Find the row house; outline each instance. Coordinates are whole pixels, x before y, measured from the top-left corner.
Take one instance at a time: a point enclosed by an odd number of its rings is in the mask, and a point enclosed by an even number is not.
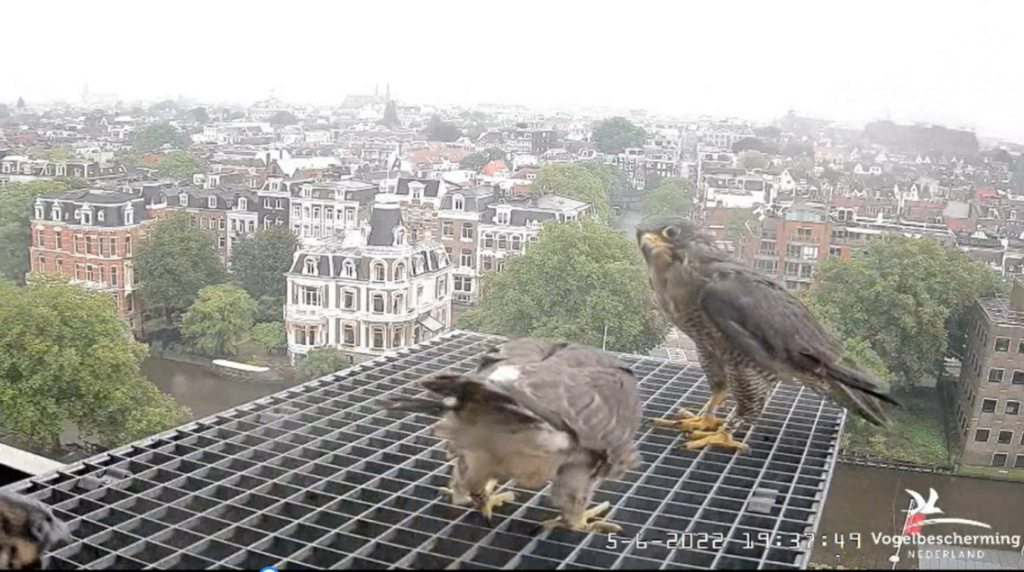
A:
[[[387,180],[385,184],[386,193],[395,197],[395,201],[401,205],[403,220],[410,233],[410,240],[437,240],[437,225],[438,213],[443,199],[450,191],[453,186],[441,179],[421,179],[400,177]]]
[[[706,207],[735,208],[749,209],[761,204],[771,203],[771,195],[767,181],[761,175],[748,175],[741,169],[718,168],[706,170],[702,175],[700,190]]]
[[[487,208],[497,200],[494,186],[479,186],[474,188],[457,190],[443,196],[441,200],[437,221],[438,228],[436,233],[452,264],[453,294],[454,303],[464,305],[472,304],[475,300],[477,291],[477,277],[481,269],[478,250],[480,239],[479,225]]]
[[[80,190],[44,194],[34,201],[30,226],[31,237],[30,256],[31,272],[47,275],[62,275],[87,288],[107,292],[115,299],[118,311],[133,333],[141,334],[143,329],[143,309],[141,299],[137,296],[132,263],[136,247],[145,234],[151,220],[147,218],[143,193],[93,190]]]
[[[369,224],[361,229],[351,229],[321,240],[318,245],[301,248],[295,255],[293,264],[287,275],[287,293],[285,313],[288,350],[293,363],[316,347],[334,347],[345,351],[353,362],[386,355],[436,336],[451,327],[451,266],[443,247],[435,241],[411,241],[398,203],[386,201],[391,197],[381,197],[372,209]]]
[[[82,178],[92,180],[116,177],[126,172],[123,167],[112,163],[107,164],[89,160],[72,160],[62,161],[34,160],[24,156],[16,155],[9,155],[0,159],[0,175],[11,177],[39,178],[68,177]]]
[[[161,218],[174,211],[187,214],[190,226],[206,232],[210,235],[219,258],[227,265],[233,246],[240,240],[255,233],[258,228],[259,206],[257,194],[248,190],[206,189],[189,187],[177,189],[177,194],[166,197],[164,208],[152,203],[148,207],[155,218]]]
[[[313,239],[341,234],[346,230],[355,229],[367,218],[375,197],[379,190],[378,185],[356,180],[346,180],[316,183],[308,182],[291,186],[290,204],[291,208],[290,225],[300,240]]]
[[[505,150],[514,153],[519,153],[540,155],[553,148],[558,147],[558,141],[557,132],[553,130],[543,129],[516,129],[508,134],[508,136],[504,144]]]

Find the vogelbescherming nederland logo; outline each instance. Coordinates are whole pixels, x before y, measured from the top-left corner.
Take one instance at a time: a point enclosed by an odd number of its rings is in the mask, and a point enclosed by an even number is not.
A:
[[[931,515],[939,515],[945,513],[937,506],[938,494],[934,489],[929,489],[929,496],[927,502],[918,492],[908,489],[904,489],[914,500],[914,504],[909,511],[907,522],[903,534],[908,535],[920,534],[921,528],[927,525],[940,524],[959,524],[991,529],[991,525],[974,520],[957,518],[927,518]]]

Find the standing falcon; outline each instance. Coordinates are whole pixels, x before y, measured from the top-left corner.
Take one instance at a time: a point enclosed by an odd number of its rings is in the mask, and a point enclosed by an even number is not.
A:
[[[655,420],[656,425],[674,427],[691,433],[692,440],[685,446],[691,450],[714,444],[744,450],[746,446],[732,438],[731,422],[713,416],[729,392],[737,403],[737,420],[752,423],[760,414],[779,377],[789,377],[825,395],[876,425],[884,425],[888,420],[877,399],[898,405],[874,380],[844,360],[843,351],[799,300],[773,281],[731,259],[689,221],[672,217],[647,221],[636,231],[657,303],[673,324],[695,341],[700,361],[712,387],[712,398],[698,416],[683,410],[681,420]]]
[[[472,375],[439,375],[422,384],[441,399],[400,399],[383,404],[385,408],[420,412],[442,416],[434,426],[435,434],[443,438],[450,457],[455,460],[449,489],[455,504],[472,504],[489,519],[493,508],[515,499],[512,493],[494,493],[499,480],[515,479],[519,486],[536,489],[553,480],[550,498],[562,517],[542,524],[547,528],[558,527],[584,532],[617,532],[622,529],[597,517],[609,509],[608,502],[588,509],[595,489],[603,479],[620,477],[636,460],[632,439],[642,420],[632,373],[610,357],[583,346],[524,338],[507,342],[487,352]]]
[[[67,540],[70,536],[66,525],[55,517],[49,507],[35,500],[0,491],[0,570],[22,570],[43,568],[43,562],[48,551],[58,544]]]

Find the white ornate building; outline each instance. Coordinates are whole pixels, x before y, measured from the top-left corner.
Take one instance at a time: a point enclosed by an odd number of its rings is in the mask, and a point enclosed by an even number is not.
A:
[[[387,354],[435,336],[451,327],[451,265],[442,244],[431,241],[409,241],[399,206],[391,197],[380,195],[372,208],[369,224],[359,229],[343,230],[299,249],[287,277],[287,294],[285,314],[289,354],[294,362],[315,347],[332,346],[348,352],[352,361],[356,362]]]

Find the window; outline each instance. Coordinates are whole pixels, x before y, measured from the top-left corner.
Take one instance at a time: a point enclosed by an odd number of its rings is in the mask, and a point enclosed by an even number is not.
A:
[[[293,205],[293,210],[292,217],[297,219],[301,218],[301,209],[299,205],[295,205],[294,207]]]
[[[101,283],[105,284],[107,283],[106,274],[106,268],[101,266],[100,268],[99,266],[99,274],[98,281]]]
[[[94,250],[94,246],[95,242],[92,236],[85,236],[85,246],[86,254],[95,254]]]
[[[105,220],[105,215],[104,211],[99,211],[97,214],[97,218],[98,222],[104,222]]]
[[[470,268],[473,266],[473,254],[471,249],[462,249],[460,256],[460,266]]]
[[[112,286],[118,286],[118,276],[117,267],[111,267],[110,272],[110,281]]]
[[[346,259],[343,263],[343,276],[353,278],[356,276],[356,270],[354,262],[351,260]]]
[[[493,266],[493,256],[482,256],[482,266],[483,270],[487,271],[492,270]]]
[[[996,410],[997,400],[995,399],[983,399],[983,402],[981,411],[984,413],[991,413]]]
[[[44,232],[41,230],[36,230],[36,238],[35,245],[38,247],[45,247],[44,238]]]
[[[997,442],[999,444],[1011,444],[1013,436],[1013,431],[1000,431],[998,435]]]
[[[489,233],[484,234],[484,247],[490,249],[494,247],[494,236]],[[1024,344],[1024,340],[1022,340],[1022,344]]]
[[[238,202],[237,203],[237,208],[240,210],[247,210],[247,199],[245,198],[239,198]]]
[[[461,233],[461,238],[465,240],[472,240],[474,237],[474,231],[472,223],[463,223]]]
[[[51,213],[51,217],[53,221],[58,221],[62,220],[62,213],[59,205],[55,205]]]
[[[109,248],[110,256],[117,257],[116,238],[109,238]],[[126,256],[130,256],[132,247],[131,236],[125,236],[125,242]]]
[[[800,264],[800,278],[805,279],[809,279],[812,277],[814,265],[812,264]]]
[[[329,221],[333,221],[334,217],[334,209],[330,207],[328,207],[324,209],[325,219]]]
[[[398,246],[405,244],[405,233],[403,229],[399,229],[395,231],[395,245]]]
[[[380,262],[376,262],[373,266],[373,272],[372,276],[374,281],[383,282],[386,278],[386,274],[385,265]]]
[[[1024,371],[1018,370],[1014,370],[1012,378],[1012,384],[1020,385],[1024,385]]]
[[[1019,469],[1024,468],[1024,454],[1020,454],[1015,456],[1014,467]]]
[[[461,196],[453,196],[453,209],[458,211],[464,210],[464,198]]]
[[[811,240],[811,229],[807,228],[797,228],[797,236],[798,240]]]
[[[255,221],[250,219],[247,223],[247,231],[252,234],[255,230]]]
[[[44,218],[44,210],[42,204],[36,204],[34,208],[34,219],[40,219]]]
[[[438,296],[444,296],[447,292],[447,277],[443,276],[437,277],[436,290]]]
[[[61,231],[54,231],[55,245],[55,250],[62,250],[62,235]]]
[[[1008,352],[1009,348],[1010,338],[998,337],[995,340],[995,352]]]
[[[309,306],[321,306],[321,289],[314,287],[299,286],[300,303]]]
[[[86,281],[94,281],[95,277],[94,267],[91,264],[87,264],[85,268],[86,276]]]
[[[355,301],[355,293],[350,290],[345,290],[342,294],[342,308],[352,310],[350,309],[355,309],[356,304]]]
[[[397,293],[393,295],[392,304],[392,314],[400,314],[405,311],[404,302],[404,297],[401,293]]]
[[[1011,400],[1006,402],[1005,409],[1005,414],[1014,416],[1019,415],[1020,410],[1021,402]]]
[[[377,349],[384,349],[384,328],[380,326],[376,326],[372,328],[372,348]]]
[[[841,256],[841,247],[829,247],[829,249],[828,254],[834,256]]]
[[[318,332],[318,328],[313,326],[308,326],[304,327],[296,327],[294,337],[296,345],[310,346],[315,345]]]
[[[988,381],[994,383],[1001,383],[1003,379],[1004,370],[999,368],[990,368],[988,377]]]
[[[130,206],[124,208],[124,225],[130,225],[134,224],[134,209]]]
[[[503,234],[498,236],[498,240],[497,245],[498,249],[503,250],[507,250],[507,236]]]
[[[203,229],[207,229],[206,217],[201,215],[200,219],[200,223],[199,228]],[[212,224],[211,227],[212,229]]]
[[[307,257],[304,262],[304,266],[303,273],[309,275],[318,275],[317,266],[317,261],[311,257]]]
[[[394,280],[397,281],[405,280],[406,276],[405,268],[405,264],[402,262],[396,262],[393,270]]]
[[[372,295],[372,312],[378,314],[384,313],[384,296],[378,293]]]
[[[990,429],[977,429],[975,435],[975,442],[987,442],[989,438]]]
[[[226,237],[222,235],[218,237],[218,248],[222,249],[225,248],[226,242]],[[223,223],[223,218],[222,221]]]
[[[511,250],[516,252],[520,251],[521,247],[521,237],[517,235],[511,236]]]
[[[45,272],[46,262],[45,256],[41,255],[38,258],[38,267],[37,267],[40,272]]]
[[[186,193],[182,193],[180,194],[179,195],[179,205],[182,206],[187,206],[189,197]]]
[[[79,211],[81,214],[81,220],[82,224],[87,225],[92,225],[92,214],[91,210],[87,210],[83,208]]]
[[[404,331],[400,328],[394,328],[392,334],[392,341],[391,348],[399,347],[403,346]]]
[[[1024,354],[1024,338],[1019,341],[1017,352],[1019,354]]]
[[[1004,453],[994,453],[992,460],[992,465],[990,466],[997,467],[1004,467],[1006,463],[1008,455]]]
[[[225,230],[225,220],[222,216],[218,219],[219,223],[218,224],[219,230]]]
[[[343,344],[351,346],[356,344],[356,330],[354,325],[350,324],[345,324],[343,327]]]
[[[497,224],[505,225],[509,224],[510,212],[499,212],[496,216],[496,220]]]
[[[446,222],[442,222],[442,237],[449,238],[453,237],[453,223],[445,221]]]
[[[63,274],[64,270],[63,265],[63,261],[61,258],[57,258],[56,261],[56,273],[59,274]]]

